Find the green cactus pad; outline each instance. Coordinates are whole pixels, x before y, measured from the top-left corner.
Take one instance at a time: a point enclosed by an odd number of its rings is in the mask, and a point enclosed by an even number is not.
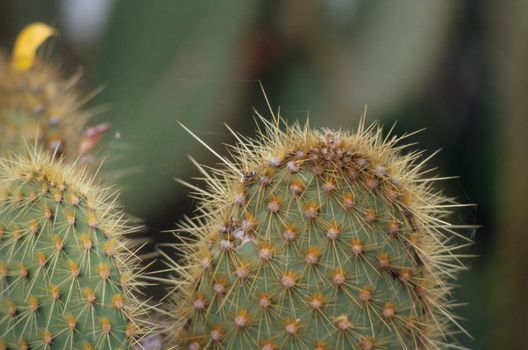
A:
[[[79,156],[79,150],[82,140],[82,131],[89,116],[87,112],[80,109],[83,103],[81,98],[76,93],[74,87],[79,79],[78,75],[68,80],[62,79],[55,68],[38,60],[31,69],[24,71],[14,70],[5,57],[0,54],[0,154],[8,151],[25,152],[25,143],[33,144],[36,139],[41,147],[53,154],[63,155],[72,160]]]
[[[134,296],[136,275],[135,266],[137,258],[126,245],[125,234],[130,231],[122,212],[116,207],[114,194],[99,187],[74,166],[66,166],[39,151],[28,156],[0,162],[0,349],[131,349],[141,335],[145,308]]]
[[[236,148],[234,161],[225,161],[227,170],[215,170],[209,174],[202,169],[210,189],[196,192],[204,200],[196,218],[183,225],[182,234],[196,237],[178,246],[183,253],[183,262],[172,264],[186,282],[178,281],[173,311],[174,321],[168,331],[177,334],[174,341],[188,350],[207,349],[419,349],[442,348],[452,334],[449,325],[453,319],[449,311],[453,302],[449,297],[450,282],[454,273],[462,268],[454,251],[452,227],[442,219],[449,207],[447,200],[431,189],[431,181],[420,179],[422,164],[417,153],[401,156],[397,144],[399,138],[383,141],[380,127],[364,128],[363,121],[355,134],[325,130],[313,130],[295,125],[282,128],[266,121],[266,132],[256,142],[236,135],[241,142]]]

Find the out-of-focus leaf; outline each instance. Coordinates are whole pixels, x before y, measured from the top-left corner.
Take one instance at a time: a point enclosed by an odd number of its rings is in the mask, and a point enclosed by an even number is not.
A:
[[[495,93],[497,97],[497,104],[495,108],[495,123],[499,138],[503,143],[499,151],[499,178],[497,192],[497,231],[493,241],[496,271],[495,278],[489,280],[492,295],[490,299],[496,312],[490,319],[489,328],[493,330],[493,337],[488,349],[525,349],[528,342],[528,324],[525,319],[528,312],[528,300],[527,296],[528,284],[528,217],[526,213],[526,200],[528,196],[528,165],[526,153],[528,149],[528,120],[527,116],[528,106],[527,94],[528,90],[528,44],[526,39],[528,35],[528,23],[525,18],[528,11],[528,2],[511,0],[499,3],[489,3],[488,13],[493,15],[493,27],[495,74]]]
[[[223,123],[227,121],[242,84],[237,83],[244,61],[240,54],[240,47],[255,12],[256,2],[225,1],[217,2],[185,1],[163,1],[149,2],[136,0],[117,2],[96,65],[98,70],[97,80],[107,84],[96,103],[111,103],[107,119],[113,124],[113,130],[122,137],[112,142],[124,144],[127,150],[118,156],[122,160],[111,164],[112,168],[132,173],[122,178],[125,189],[123,200],[131,211],[142,216],[148,216],[164,206],[177,191],[174,177],[187,178],[192,168],[186,154],[198,156],[205,151],[176,123],[180,121],[210,142],[212,138],[207,133],[221,128]]]
[[[417,96],[434,73],[448,38],[456,7],[454,2],[441,0],[425,1],[402,0],[392,1],[330,1],[324,2],[309,0],[287,2],[282,11],[279,27],[285,40],[284,46],[291,51],[288,55],[288,65],[277,84],[281,89],[279,93],[272,94],[278,102],[296,118],[301,109],[310,111],[311,119],[315,124],[337,127],[347,127],[355,124],[350,120],[359,118],[365,105],[369,105],[369,114],[378,119],[388,112],[400,107],[412,96]]]

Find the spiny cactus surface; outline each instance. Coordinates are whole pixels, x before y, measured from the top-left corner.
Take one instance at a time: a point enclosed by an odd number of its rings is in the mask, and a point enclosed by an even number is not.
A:
[[[263,121],[266,128],[257,141],[234,134],[241,143],[233,148],[234,160],[225,162],[225,169],[208,171],[201,167],[209,189],[200,189],[191,185],[202,202],[196,218],[186,222],[179,233],[181,237],[192,235],[177,247],[184,260],[171,263],[179,275],[174,281],[176,289],[169,334],[175,335],[173,342],[186,349],[318,349],[445,349],[452,341],[452,325],[455,319],[450,310],[453,303],[450,293],[452,279],[463,266],[456,255],[455,228],[443,219],[454,204],[431,188],[432,179],[422,179],[424,161],[420,152],[401,155],[400,138],[383,139],[381,128],[375,125],[365,128],[363,119],[355,133],[282,125],[280,119],[273,122]]]
[[[60,161],[52,160],[50,155],[36,150],[25,157],[19,156],[11,160],[0,160],[0,349],[131,349],[143,332],[144,318],[147,308],[135,298],[137,284],[136,255],[127,247],[126,234],[131,230],[115,202],[115,195],[107,190],[100,188],[73,165],[66,166]]]
[[[88,151],[87,147],[89,143],[85,137],[94,135],[83,135],[85,125],[90,114],[81,109],[86,99],[79,96],[75,88],[79,78],[79,74],[69,79],[63,79],[59,73],[58,68],[45,63],[37,57],[37,49],[46,39],[54,33],[53,28],[41,23],[34,23],[25,28],[19,35],[10,59],[0,53],[0,154],[7,151],[24,152],[26,143],[32,143],[36,138],[39,145],[52,154],[65,157],[73,161]],[[91,130],[93,134],[98,130]]]

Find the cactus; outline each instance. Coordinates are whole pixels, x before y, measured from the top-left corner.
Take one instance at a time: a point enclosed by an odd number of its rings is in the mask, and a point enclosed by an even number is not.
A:
[[[169,263],[178,275],[172,282],[175,287],[168,328],[169,342],[188,350],[206,349],[444,349],[455,343],[454,334],[463,330],[452,313],[455,304],[450,293],[456,272],[464,268],[457,250],[466,244],[455,244],[456,227],[444,219],[457,204],[432,188],[433,179],[423,178],[425,160],[421,159],[421,152],[402,153],[401,137],[383,138],[381,127],[376,124],[366,127],[363,117],[356,132],[315,130],[295,124],[289,126],[278,117],[272,122],[262,119],[264,127],[259,139],[253,140],[234,133],[240,144],[230,149],[234,160],[226,160],[213,151],[225,164],[225,169],[208,171],[201,167],[207,190],[190,185],[202,201],[196,218],[187,220],[178,231],[183,243],[176,245],[182,260],[169,259]]]
[[[54,160],[50,154],[34,150],[29,155],[0,160],[0,349],[131,349],[149,329],[145,328],[148,307],[136,298],[138,271],[136,264],[138,259],[125,236],[133,230],[115,203],[115,194],[99,186],[74,165],[66,165],[60,160]]]
[[[108,125],[104,124],[89,130],[83,136],[83,131],[90,114],[81,108],[86,99],[80,97],[74,88],[79,79],[78,74],[66,80],[61,77],[56,67],[47,64],[37,58],[37,49],[47,38],[54,34],[54,29],[42,23],[33,23],[25,28],[18,36],[10,62],[4,55],[0,55],[0,154],[8,151],[25,152],[25,142],[30,143],[37,137],[38,144],[54,155],[63,156],[72,161],[80,156],[84,156],[91,150],[103,131],[108,130]]]

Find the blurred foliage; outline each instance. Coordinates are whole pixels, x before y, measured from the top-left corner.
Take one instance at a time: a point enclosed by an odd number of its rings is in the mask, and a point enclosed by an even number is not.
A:
[[[528,23],[525,18],[528,11],[528,1],[512,1],[490,5],[488,14],[492,20],[494,42],[497,46],[493,52],[493,62],[495,66],[493,78],[494,84],[492,93],[496,96],[493,107],[494,123],[498,126],[500,143],[498,146],[501,157],[500,170],[497,190],[498,226],[492,238],[492,244],[497,247],[492,256],[497,265],[491,280],[498,282],[492,290],[492,307],[496,312],[497,326],[494,330],[492,347],[515,349],[528,346],[528,322],[526,318],[528,311],[528,277],[526,272],[528,268],[528,217],[525,204],[528,197],[528,165],[527,161],[528,137],[528,71],[526,67],[528,60]]]
[[[464,324],[475,337],[474,341],[461,337],[463,344],[478,349],[522,349],[528,342],[526,328],[528,278],[524,205],[528,197],[526,156],[528,133],[526,113],[528,45],[525,1],[434,0],[425,2],[409,0],[387,1],[347,0],[234,1],[108,1],[70,0],[23,1],[3,0],[0,4],[0,38],[3,47],[11,45],[18,30],[35,19],[57,25],[64,35],[54,41],[52,60],[62,63],[66,73],[84,67],[86,92],[102,85],[104,90],[92,103],[93,108],[105,107],[105,113],[97,118],[113,123],[113,135],[108,135],[107,164],[125,190],[122,199],[128,211],[143,218],[156,242],[170,239],[170,235],[156,233],[170,227],[193,209],[193,202],[182,195],[187,191],[173,181],[174,176],[187,179],[198,174],[185,155],[189,154],[208,165],[217,161],[176,123],[180,120],[218,150],[221,142],[233,142],[222,123],[251,136],[254,132],[251,106],[268,116],[258,81],[262,81],[274,108],[280,106],[283,115],[291,119],[303,119],[309,114],[314,125],[352,128],[367,103],[369,120],[381,119],[388,126],[397,121],[395,128],[397,134],[428,127],[412,139],[430,150],[444,149],[433,161],[443,175],[461,175],[460,179],[447,183],[447,192],[466,202],[478,203],[478,208],[461,211],[459,221],[483,226],[475,234],[476,245],[467,251],[480,256],[471,262],[471,270],[461,278],[457,298],[470,304],[462,309]],[[81,41],[70,27],[76,23],[64,19],[79,7],[63,5],[67,1],[107,7],[97,25],[97,33]]]
[[[215,3],[188,1],[162,1],[153,6],[146,6],[144,0],[117,2],[113,10],[116,15],[110,18],[108,29],[101,40],[98,55],[94,61],[94,79],[105,83],[105,89],[95,102],[110,103],[110,119],[122,138],[114,141],[123,143],[126,151],[119,155],[121,159],[110,165],[112,169],[122,169],[130,174],[122,178],[125,187],[124,200],[132,212],[141,216],[156,216],[167,207],[166,215],[174,215],[174,198],[180,189],[173,177],[189,177],[187,154],[203,153],[202,149],[196,152],[197,145],[189,139],[177,122],[181,122],[197,132],[221,130],[223,122],[230,122],[235,99],[240,98],[242,85],[236,82],[245,63],[242,57],[241,44],[255,14],[256,5],[250,2],[226,1]]]

